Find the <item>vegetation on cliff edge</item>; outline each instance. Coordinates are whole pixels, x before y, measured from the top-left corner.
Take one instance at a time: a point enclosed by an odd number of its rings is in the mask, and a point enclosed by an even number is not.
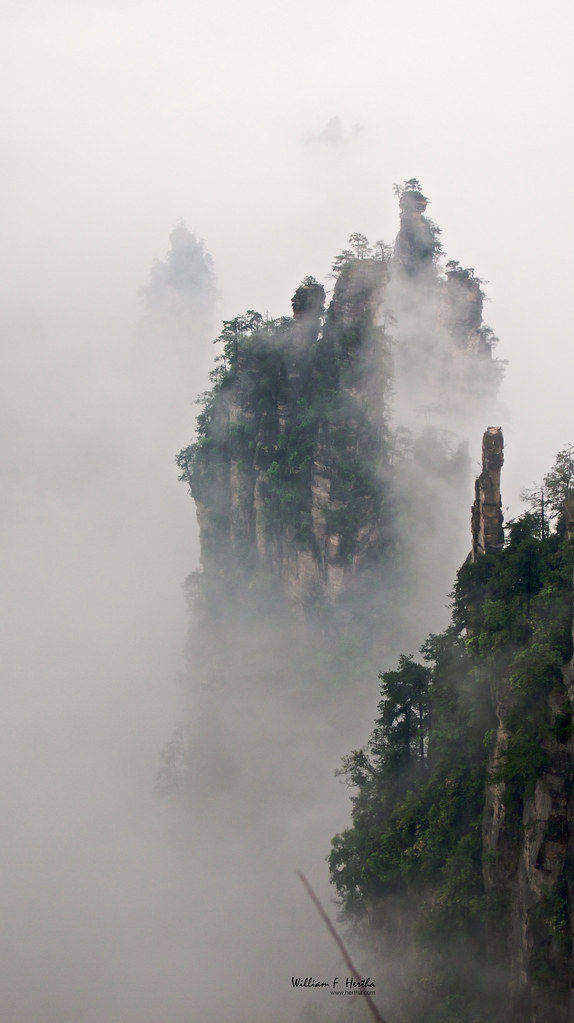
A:
[[[422,663],[403,655],[396,670],[381,673],[379,715],[367,747],[347,755],[340,772],[354,789],[351,828],[334,838],[328,863],[346,917],[370,920],[382,957],[408,962],[408,980],[400,994],[402,1020],[467,1023],[505,1018],[504,999],[488,971],[482,823],[486,785],[500,785],[507,826],[519,837],[525,805],[546,765],[548,742],[567,743],[573,731],[572,710],[560,669],[572,657],[572,587],[573,549],[569,535],[573,475],[571,451],[561,452],[542,489],[531,500],[531,510],[510,525],[506,546],[498,553],[484,555],[460,568],[453,593],[451,626],[441,635],[431,635],[421,648]],[[561,929],[569,915],[568,885],[560,884]],[[497,728],[504,729],[496,758],[492,756]],[[552,997],[556,996],[557,975],[550,973]],[[549,530],[549,515],[555,515],[555,530]]]

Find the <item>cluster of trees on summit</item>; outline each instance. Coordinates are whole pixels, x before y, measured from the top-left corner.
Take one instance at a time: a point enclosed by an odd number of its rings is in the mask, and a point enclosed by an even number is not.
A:
[[[384,290],[395,273],[410,278],[430,273],[438,290],[452,276],[478,287],[473,271],[451,263],[441,279],[438,263],[441,252],[438,227],[420,213],[428,202],[415,178],[397,187],[402,210],[401,231],[394,250],[379,240],[372,246],[366,236],[355,231],[333,263],[334,291],[326,308],[326,290],[312,275],[305,278],[292,296],[293,317],[270,318],[253,309],[224,321],[219,336],[211,389],[200,398],[201,410],[197,420],[197,439],[177,456],[181,477],[203,509],[203,556],[238,564],[240,573],[258,563],[254,531],[264,530],[266,543],[283,552],[308,549],[318,564],[325,564],[312,523],[313,467],[317,461],[329,466],[331,500],[325,516],[327,532],[336,539],[339,559],[350,563],[360,550],[359,536],[374,524],[372,557],[380,560],[391,539],[394,518],[389,468],[398,451],[406,452],[405,431],[395,435],[389,425],[393,383],[394,313],[387,303],[378,317]],[[481,327],[481,347],[468,360],[476,363],[473,381],[495,382],[499,364],[492,360],[493,332]],[[257,491],[249,513],[230,503],[230,466],[235,480],[240,479],[243,495]],[[464,347],[465,340],[453,332],[452,344]],[[476,305],[479,322],[483,304]]]
[[[360,524],[378,513],[372,506],[381,500],[380,465],[386,454],[385,399],[392,377],[389,342],[383,326],[374,323],[366,301],[375,284],[369,267],[375,261],[365,255],[360,235],[350,237],[359,255],[342,253],[337,290],[354,309],[364,300],[365,310],[348,321],[330,306],[325,312],[326,289],[311,275],[305,278],[292,297],[293,317],[265,318],[253,309],[222,324],[211,390],[200,398],[202,407],[197,420],[197,440],[178,455],[178,466],[195,499],[207,509],[213,528],[215,558],[225,553],[229,564],[239,557],[241,572],[256,558],[250,524],[236,529],[227,495],[229,467],[245,482],[245,493],[252,492],[255,478],[261,499],[257,528],[263,528],[268,541],[292,549],[309,548],[317,555],[311,519],[313,461],[320,447],[331,469],[333,494],[337,493],[337,507],[328,511],[329,529],[339,529],[341,558],[351,557]],[[352,391],[361,389],[369,375],[378,382],[380,401],[376,416]],[[354,269],[367,271],[353,278],[353,287],[344,291]],[[377,275],[384,274],[384,265],[377,260]]]

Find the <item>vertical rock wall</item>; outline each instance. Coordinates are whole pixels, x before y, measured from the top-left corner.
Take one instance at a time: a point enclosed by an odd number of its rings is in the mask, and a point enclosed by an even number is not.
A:
[[[503,450],[503,435],[500,427],[489,427],[484,434],[482,446],[482,471],[475,483],[475,499],[472,509],[471,527],[472,533],[472,561],[482,554],[495,552],[501,549],[504,543],[503,518],[501,507],[501,492],[500,485],[501,469],[504,461]]]
[[[571,964],[574,932],[571,908],[574,903],[574,738],[572,734],[572,707],[574,703],[574,659],[562,668],[563,685],[554,685],[539,713],[541,727],[537,742],[544,766],[531,791],[526,790],[518,806],[510,804],[506,788],[509,783],[495,778],[510,737],[505,723],[512,703],[512,687],[500,687],[494,674],[491,691],[498,724],[494,749],[490,760],[483,821],[483,870],[486,899],[487,945],[494,978],[499,985],[508,1023],[574,1023],[574,1000]],[[490,427],[483,436],[483,469],[476,483],[476,497],[472,512],[472,560],[503,548],[500,478],[503,456],[503,440],[500,428]]]

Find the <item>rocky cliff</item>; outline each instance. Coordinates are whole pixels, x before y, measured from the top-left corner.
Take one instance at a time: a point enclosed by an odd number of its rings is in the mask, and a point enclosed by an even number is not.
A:
[[[201,531],[202,556],[205,572],[251,575],[262,567],[282,587],[289,598],[303,605],[323,591],[338,594],[346,577],[355,574],[381,551],[384,492],[383,475],[388,460],[384,437],[384,400],[391,378],[388,342],[376,320],[386,276],[385,264],[365,258],[346,267],[339,275],[330,308],[324,320],[324,289],[309,277],[293,296],[293,319],[256,324],[255,330],[240,337],[236,353],[229,351],[229,364],[217,390],[209,399],[209,422],[203,442],[194,448],[189,476]]]
[[[500,661],[493,667],[490,682],[496,720],[495,739],[490,759],[483,820],[483,869],[486,899],[487,948],[491,964],[505,964],[507,972],[504,986],[505,1018],[517,1023],[570,1023],[574,1018],[573,962],[574,912],[574,808],[571,797],[574,778],[574,744],[572,718],[574,699],[574,658],[562,659],[572,648],[572,587],[568,503],[562,508],[557,536],[546,538],[543,518],[540,541],[550,547],[546,555],[554,578],[543,581],[534,543],[527,550],[517,587],[526,580],[526,625],[522,652],[515,653],[505,680]],[[487,462],[476,488],[491,500],[481,507],[478,552],[488,553],[489,534],[497,550],[499,525],[495,510],[497,503],[501,449],[492,435],[487,439]],[[473,540],[477,518],[476,504],[473,513]]]
[[[252,581],[264,575],[290,601],[302,608],[335,601],[366,572],[375,576],[401,543],[401,528],[397,528],[398,505],[412,505],[415,497],[397,485],[397,460],[403,457],[444,462],[443,474],[454,473],[443,438],[410,422],[406,424],[411,440],[401,451],[393,432],[390,412],[397,355],[402,367],[410,367],[412,392],[416,394],[418,374],[432,392],[433,410],[450,411],[454,403],[479,401],[485,377],[492,394],[499,368],[492,358],[491,339],[482,335],[482,290],[469,272],[451,268],[445,277],[439,272],[440,232],[425,216],[427,201],[415,180],[400,188],[401,224],[393,252],[381,244],[374,252],[363,235],[352,235],[349,248],[336,261],[336,283],[326,312],[324,288],[312,277],[304,279],[292,298],[293,317],[267,321],[253,311],[226,323],[219,340],[223,347],[199,421],[199,441],[182,452],[178,462],[196,503],[204,573],[214,579]],[[418,495],[425,500],[424,466]],[[428,504],[437,505],[429,491]]]
[[[471,523],[472,545],[471,557],[474,561],[480,554],[491,553],[502,549],[504,538],[501,494],[500,483],[501,471],[504,459],[503,452],[503,435],[500,427],[489,427],[483,436],[482,449],[482,471],[475,483],[475,500],[472,508]]]
[[[424,664],[401,654],[397,670],[381,672],[380,717],[366,747],[345,757],[343,772],[354,789],[352,827],[333,839],[330,861],[332,879],[348,914],[369,921],[366,946],[373,950],[368,969],[389,969],[389,985],[395,984],[395,997],[389,999],[388,1015],[418,1023],[448,1019],[461,1023],[570,1023],[574,1017],[573,984],[574,865],[572,788],[574,780],[574,679],[572,504],[574,461],[572,448],[560,453],[541,487],[531,494],[531,510],[509,524],[503,538],[500,491],[503,442],[500,428],[490,427],[483,436],[483,464],[472,512],[472,553],[458,572],[453,594],[451,626],[440,635],[430,635],[421,648]]]
[[[514,589],[525,588],[524,608],[525,620],[522,631],[513,638],[523,652],[510,649],[490,661],[490,690],[496,721],[494,745],[489,759],[483,819],[483,871],[486,900],[486,946],[491,965],[507,964],[502,997],[505,1018],[516,1023],[569,1023],[574,1017],[572,975],[574,864],[572,787],[574,780],[574,741],[572,734],[574,659],[561,664],[560,649],[568,649],[572,623],[568,534],[570,527],[569,502],[561,509],[558,534],[546,554],[555,579],[546,581],[546,604],[554,598],[554,609],[544,608],[540,543],[549,544],[544,516],[544,492],[541,488],[541,515],[537,530],[525,546]],[[472,560],[501,552],[504,543],[500,490],[503,443],[500,428],[488,428],[483,439],[483,467],[475,487],[476,497],[472,512]]]

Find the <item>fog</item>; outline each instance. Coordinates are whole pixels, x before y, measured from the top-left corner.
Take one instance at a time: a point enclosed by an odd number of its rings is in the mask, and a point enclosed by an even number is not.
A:
[[[307,996],[290,988],[291,975],[342,975],[338,955],[294,873],[303,868],[331,911],[324,859],[331,835],[349,823],[348,792],[332,777],[342,755],[367,739],[377,704],[377,678],[365,679],[355,707],[300,714],[274,686],[257,713],[230,692],[231,711],[248,742],[266,740],[239,764],[240,789],[197,802],[193,815],[154,794],[160,754],[178,721],[194,716],[184,651],[189,617],[181,584],[200,560],[193,504],[178,480],[173,456],[192,437],[196,396],[206,388],[220,319],[250,308],[286,315],[293,290],[307,273],[330,285],[329,264],[353,230],[392,242],[399,223],[392,183],[416,175],[422,183],[447,253],[488,281],[485,317],[502,340],[496,354],[509,362],[495,422],[465,424],[477,472],[482,428],[501,424],[507,440],[502,499],[516,515],[519,489],[542,479],[558,449],[571,442],[570,270],[572,139],[564,112],[573,88],[568,39],[574,15],[566,3],[472,6],[441,0],[430,10],[418,0],[402,11],[388,4],[330,2],[232,5],[221,1],[198,11],[177,0],[158,5],[150,0],[25,1],[3,5],[0,107],[3,115],[2,396],[1,624],[3,656],[1,963],[4,1017],[12,1023],[81,1023],[299,1021]],[[161,283],[181,218],[197,243],[199,281],[182,306]],[[446,619],[447,568],[442,592],[426,598],[388,656],[411,651]],[[465,552],[472,487],[448,548],[454,569]],[[317,1011],[333,1013],[324,995]]]

